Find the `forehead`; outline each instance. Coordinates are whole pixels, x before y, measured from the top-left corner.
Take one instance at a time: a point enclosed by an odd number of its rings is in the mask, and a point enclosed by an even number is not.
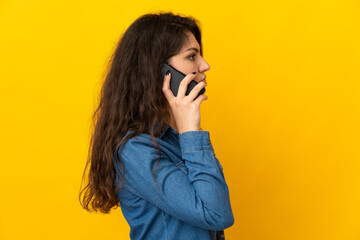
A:
[[[187,33],[187,37],[182,48],[182,51],[185,51],[190,48],[198,48],[196,49],[200,50],[200,46],[196,39],[192,33]]]

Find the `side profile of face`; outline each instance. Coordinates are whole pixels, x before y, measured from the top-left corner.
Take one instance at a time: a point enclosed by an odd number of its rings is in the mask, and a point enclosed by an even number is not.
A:
[[[173,56],[168,60],[168,64],[181,72],[185,74],[189,74],[195,72],[196,74],[194,81],[199,82],[206,79],[205,72],[209,70],[210,68],[209,64],[206,62],[200,54],[200,48],[199,44],[193,34],[189,32],[187,33],[188,39],[182,47],[179,53]]]

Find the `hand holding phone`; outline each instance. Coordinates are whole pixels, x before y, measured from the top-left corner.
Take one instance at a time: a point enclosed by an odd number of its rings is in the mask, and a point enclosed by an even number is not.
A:
[[[191,131],[200,131],[200,105],[203,101],[208,99],[208,97],[200,92],[205,92],[205,88],[206,84],[205,82],[196,83],[193,79],[196,75],[189,74],[184,77],[186,78],[178,77],[173,78],[172,74],[178,74],[173,70],[169,70],[170,66],[168,67],[163,65],[162,74],[164,74],[164,78],[162,90],[170,105],[172,112],[176,125],[176,131],[180,134],[184,132]],[[195,82],[195,86],[189,90],[190,82],[191,81]],[[170,86],[170,78],[173,83],[172,89]],[[168,70],[172,73],[166,76]],[[190,96],[185,96],[185,90],[187,93]],[[179,84],[182,81],[187,84]],[[174,81],[174,79],[178,80],[180,81]],[[195,95],[197,99],[195,101]]]
[[[185,74],[176,69],[169,65],[165,63],[164,62],[161,66],[161,72],[163,79],[165,76],[167,71],[170,71],[171,75],[170,86],[170,88],[174,95],[177,96],[178,91],[180,83],[186,76]],[[192,80],[189,84],[185,94],[187,97],[191,91],[198,83],[196,81]],[[195,98],[194,101],[201,93],[202,95],[205,91],[205,88],[202,88],[199,93]]]

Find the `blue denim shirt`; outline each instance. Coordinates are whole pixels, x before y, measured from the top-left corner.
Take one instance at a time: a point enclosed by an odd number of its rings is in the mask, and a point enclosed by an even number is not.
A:
[[[234,220],[229,197],[229,191],[223,173],[223,168],[215,155],[208,131],[190,131],[179,134],[170,126],[166,125],[165,129],[156,139],[161,150],[161,158],[157,165],[155,174],[156,184],[154,181],[153,174],[159,154],[153,143],[150,135],[143,133],[126,141],[120,148],[118,143],[115,151],[118,151],[125,174],[124,183],[117,194],[120,201],[120,206],[123,214],[130,227],[130,239],[158,239],[169,240],[178,239],[195,240],[225,239],[223,229],[233,226]],[[114,151],[114,160],[117,177],[116,182],[120,183],[122,172]]]

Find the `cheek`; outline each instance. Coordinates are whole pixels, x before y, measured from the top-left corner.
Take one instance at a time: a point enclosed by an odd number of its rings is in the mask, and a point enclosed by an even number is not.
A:
[[[172,66],[176,69],[185,74],[185,75],[193,72],[197,72],[196,63],[187,59],[174,58],[174,57],[169,59],[168,64]]]

